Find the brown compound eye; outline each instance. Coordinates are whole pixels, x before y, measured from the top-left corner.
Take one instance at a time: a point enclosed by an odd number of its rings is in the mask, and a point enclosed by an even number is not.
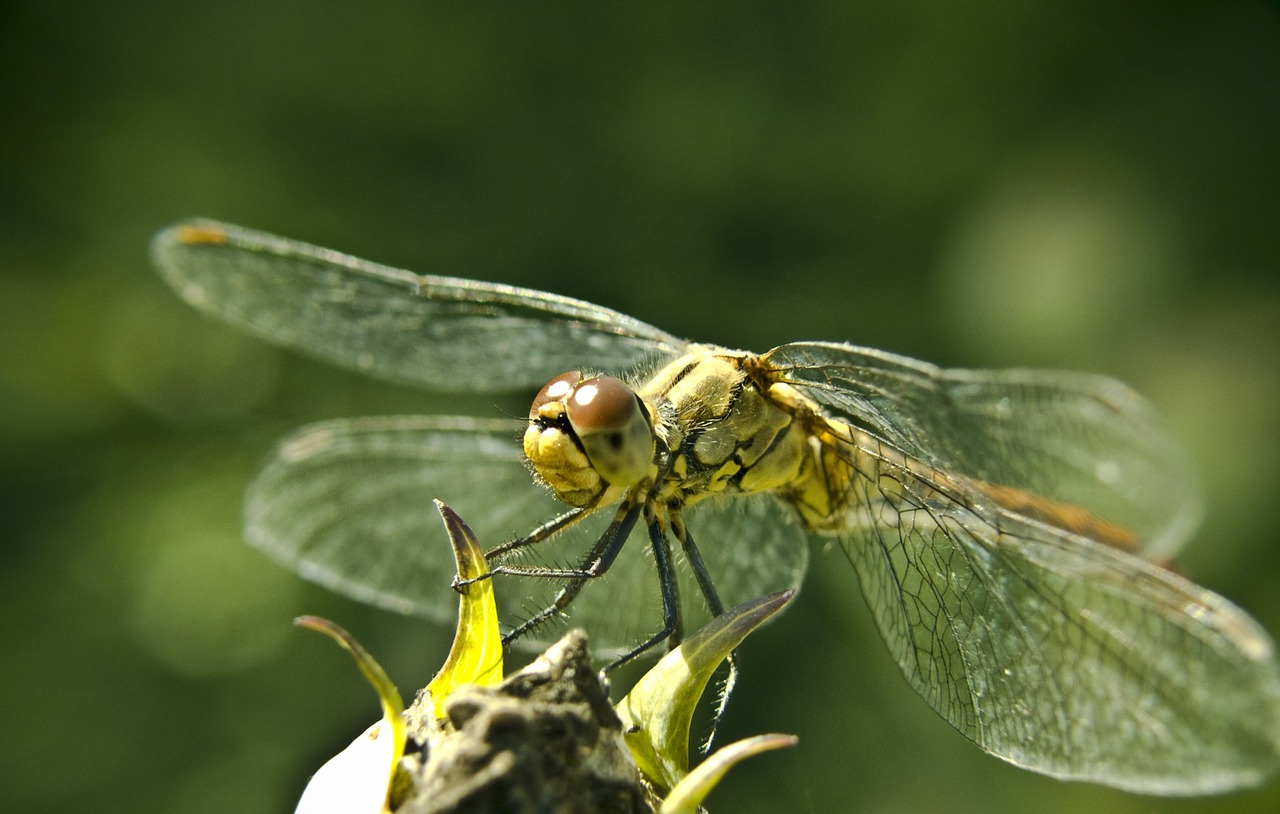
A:
[[[629,486],[639,482],[648,472],[653,461],[655,441],[651,424],[646,412],[635,392],[622,381],[613,377],[603,376],[577,382],[565,404],[569,422],[592,466],[605,480],[614,485]]]
[[[529,414],[530,420],[536,419],[541,408],[550,402],[561,401],[582,381],[581,371],[570,371],[561,374],[550,380],[538,393],[532,403]]]

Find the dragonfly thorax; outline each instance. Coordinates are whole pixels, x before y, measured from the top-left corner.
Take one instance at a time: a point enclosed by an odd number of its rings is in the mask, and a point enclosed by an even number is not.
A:
[[[654,410],[657,437],[671,452],[665,463],[662,482],[655,486],[662,500],[688,504],[711,495],[725,493],[748,493],[784,489],[793,491],[812,469],[812,453],[792,413],[764,392],[744,370],[749,354],[695,346],[690,352],[662,368],[638,391],[641,400]]]

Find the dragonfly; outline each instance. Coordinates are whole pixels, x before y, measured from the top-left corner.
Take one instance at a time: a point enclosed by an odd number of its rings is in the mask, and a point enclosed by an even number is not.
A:
[[[372,604],[445,622],[456,608],[453,561],[426,498],[446,499],[484,540],[508,540],[490,552],[493,573],[519,577],[520,592],[499,591],[502,618],[522,620],[507,636],[536,644],[567,618],[588,628],[595,649],[620,661],[679,637],[682,626],[768,593],[800,585],[812,547],[839,551],[850,564],[882,638],[912,688],[952,726],[993,756],[1044,774],[1163,795],[1208,794],[1259,784],[1280,765],[1280,671],[1269,635],[1244,611],[1170,567],[1171,557],[1196,528],[1202,511],[1195,473],[1151,406],[1128,386],[1100,375],[1040,370],[949,370],[887,352],[835,342],[795,342],[759,354],[686,341],[626,315],[577,299],[495,283],[417,274],[233,225],[200,219],[172,226],[153,239],[152,256],[163,277],[187,303],[267,340],[381,379],[455,392],[537,391],[527,420],[419,415],[349,418],[310,424],[283,438],[247,491],[245,521],[248,540],[307,579]]]

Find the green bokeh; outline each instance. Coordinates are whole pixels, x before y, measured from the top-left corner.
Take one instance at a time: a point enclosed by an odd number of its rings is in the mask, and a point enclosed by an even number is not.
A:
[[[303,585],[239,542],[240,492],[276,436],[310,419],[370,413],[449,411],[496,414],[493,399],[451,399],[375,384],[268,348],[200,318],[165,291],[148,264],[145,244],[156,229],[191,214],[218,217],[413,269],[528,285],[599,302],[692,338],[757,349],[793,339],[845,339],[953,365],[1072,366],[1129,379],[1161,406],[1206,473],[1210,516],[1182,566],[1280,632],[1280,56],[1280,20],[1268,3],[751,3],[701,9],[583,4],[229,2],[215,4],[12,2],[0,6],[0,500],[4,510],[0,606],[4,637],[0,802],[7,811],[289,811],[307,774],[378,716],[375,700],[342,654],[287,625],[301,611],[331,616],[356,633],[406,690],[423,685],[448,648],[444,631],[377,613]],[[802,743],[735,771],[709,801],[714,811],[1280,811],[1280,779],[1262,790],[1205,801],[1161,801],[1038,777],[985,757],[923,707],[895,672],[838,557],[824,559],[792,610],[748,643],[742,684],[725,735],[794,731]]]

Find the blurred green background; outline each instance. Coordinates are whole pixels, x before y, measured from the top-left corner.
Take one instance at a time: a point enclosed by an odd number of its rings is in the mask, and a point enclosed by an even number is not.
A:
[[[215,216],[411,269],[528,285],[596,301],[692,338],[759,350],[793,339],[845,339],[956,366],[1037,365],[1100,370],[1129,380],[1160,405],[1206,475],[1210,515],[1181,566],[1280,633],[1280,30],[1275,3],[743,3],[691,9],[663,3],[609,11],[590,3],[45,2],[0,4],[0,615],[4,676],[0,708],[0,798],[6,811],[290,811],[307,774],[378,715],[373,695],[337,648],[288,624],[297,612],[325,614],[352,629],[407,690],[423,685],[446,651],[445,631],[363,608],[303,584],[239,542],[240,493],[275,438],[306,420],[370,413],[453,411],[496,415],[493,399],[450,399],[377,384],[267,347],[198,317],[161,286],[145,255],[154,230],[189,215]],[[1207,800],[1159,800],[1037,777],[985,756],[928,711],[900,678],[873,630],[843,557],[821,555],[796,608],[753,640],[726,735],[796,732],[801,747],[754,760],[711,797],[713,811],[1166,812],[1280,810],[1280,779],[1261,790]]]

